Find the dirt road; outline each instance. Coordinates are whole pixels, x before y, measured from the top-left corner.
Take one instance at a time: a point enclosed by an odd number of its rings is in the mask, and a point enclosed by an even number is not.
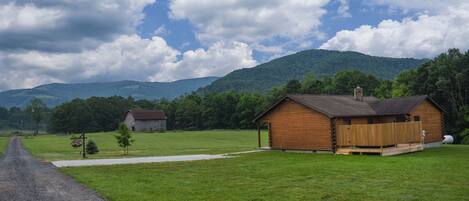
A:
[[[62,201],[66,200],[75,201],[99,201],[103,200],[98,194],[75,181],[70,177],[65,175],[60,172],[51,164],[46,162],[42,162],[35,159],[22,147],[21,140],[17,137],[13,137],[10,142],[4,156],[0,158],[0,201]]]

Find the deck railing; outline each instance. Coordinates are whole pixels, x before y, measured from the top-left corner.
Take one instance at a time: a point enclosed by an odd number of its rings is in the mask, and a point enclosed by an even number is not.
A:
[[[373,124],[351,125],[338,125],[336,130],[337,138],[337,145],[340,147],[360,146],[375,147],[382,147],[395,145],[399,144],[414,143],[421,143],[423,139],[421,133],[422,129],[422,125],[420,121],[416,121],[412,122],[387,123],[379,124]]]

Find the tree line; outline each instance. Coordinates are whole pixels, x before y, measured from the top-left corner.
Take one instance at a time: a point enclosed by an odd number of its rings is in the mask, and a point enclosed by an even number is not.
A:
[[[312,74],[305,75],[303,80],[291,80],[284,85],[275,87],[266,93],[246,93],[228,92],[204,94],[200,93],[193,93],[170,100],[164,99],[154,101],[144,100],[136,100],[131,97],[93,97],[85,100],[76,99],[53,108],[48,119],[48,131],[67,133],[82,132],[111,131],[116,130],[119,123],[123,121],[125,112],[135,108],[163,110],[167,116],[167,128],[171,130],[233,129],[248,129],[256,127],[252,121],[254,117],[283,96],[289,93],[352,95],[353,89],[357,86],[364,88],[365,95],[386,98],[426,94],[435,100],[445,109],[446,133],[457,134],[457,140],[469,143],[469,85],[469,52],[462,53],[456,49],[452,49],[427,62],[418,68],[401,72],[394,80],[385,80],[357,71],[341,71],[330,77],[317,77]],[[0,120],[5,118],[5,109],[0,109]],[[16,115],[16,109],[11,109],[7,112]]]

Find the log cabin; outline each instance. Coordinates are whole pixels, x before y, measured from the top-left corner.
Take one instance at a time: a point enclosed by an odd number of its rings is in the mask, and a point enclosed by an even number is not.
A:
[[[269,149],[292,150],[325,151],[337,152],[341,148],[348,151],[352,148],[369,151],[370,147],[385,156],[385,149],[391,147],[397,148],[404,144],[415,145],[407,148],[414,150],[421,150],[426,146],[434,146],[441,143],[444,127],[444,111],[436,102],[426,95],[396,98],[380,100],[370,96],[363,96],[363,89],[357,86],[353,96],[333,95],[288,94],[254,119],[258,129],[258,143],[261,148],[260,127],[265,125],[268,129],[268,144]],[[396,150],[389,149],[392,153]]]

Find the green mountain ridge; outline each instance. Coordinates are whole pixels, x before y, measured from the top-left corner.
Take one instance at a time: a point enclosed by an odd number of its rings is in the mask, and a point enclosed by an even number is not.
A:
[[[344,52],[340,51],[314,49],[304,51],[278,58],[251,68],[247,68],[236,70],[217,80],[205,87],[200,89],[199,92],[207,93],[228,91],[247,92],[256,92],[267,93],[272,87],[285,84],[292,79],[302,80],[306,74],[312,73],[319,77],[331,76],[340,71],[347,70],[358,70],[385,79],[393,79],[400,71],[415,68],[427,61],[427,59],[399,58],[392,58],[371,56],[357,52],[347,51]]]
[[[54,106],[73,99],[76,98],[88,98],[94,96],[104,97],[115,96],[122,96],[124,97],[131,96],[137,99],[146,99],[151,100],[163,98],[171,99],[198,89],[205,86],[219,78],[215,77],[205,77],[203,78],[199,78],[180,80],[172,82],[149,82],[131,81],[127,80],[123,81],[111,82],[79,83],[57,83],[42,85],[29,89],[17,89],[0,92],[0,106],[5,107],[13,107],[11,106],[23,107],[34,97],[41,99],[49,106]]]

